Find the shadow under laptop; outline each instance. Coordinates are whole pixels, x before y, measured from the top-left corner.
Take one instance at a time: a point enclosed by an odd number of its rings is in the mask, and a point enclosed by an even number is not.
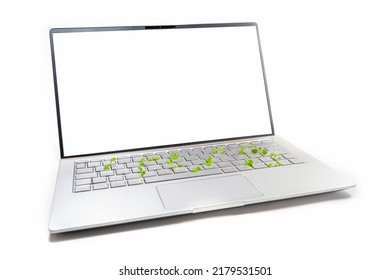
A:
[[[351,197],[350,193],[346,191],[340,191],[308,196],[262,203],[240,207],[219,210],[194,214],[189,214],[158,219],[137,222],[103,227],[83,230],[73,232],[54,234],[49,234],[49,242],[58,242],[91,237],[102,235],[113,234],[128,231],[141,230],[153,227],[170,226],[168,225],[186,222],[190,222],[199,219],[212,218],[222,216],[237,215],[260,212],[300,206],[310,204],[323,202],[327,201],[345,199]]]

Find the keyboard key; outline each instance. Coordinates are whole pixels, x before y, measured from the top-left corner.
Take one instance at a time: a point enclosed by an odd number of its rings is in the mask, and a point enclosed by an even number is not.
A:
[[[147,153],[143,154],[143,157],[150,158],[155,156],[155,153]]]
[[[127,174],[131,172],[130,171],[129,169],[118,169],[120,170],[116,170],[116,174],[119,175]]]
[[[139,165],[139,163],[128,163],[125,165],[129,168],[132,168],[140,166]]]
[[[123,176],[119,175],[117,176],[110,176],[109,179],[110,182],[123,180]]]
[[[76,186],[89,184],[91,183],[91,179],[89,178],[85,179],[77,180],[75,180],[75,184]]]
[[[131,159],[129,158],[124,158],[122,159],[118,159],[118,163],[120,164],[131,163]]]
[[[197,156],[187,156],[189,157],[185,157],[186,161],[190,161],[199,160],[199,157]]]
[[[223,162],[228,162],[235,161],[235,158],[232,156],[223,156],[225,157],[221,157],[220,160]]]
[[[185,167],[192,166],[192,163],[190,162],[180,162],[176,164],[179,166],[177,167]]]
[[[211,164],[213,165],[208,166],[204,164],[203,166],[202,164],[203,169],[205,169],[205,170],[217,168],[217,165],[215,164]]]
[[[74,163],[78,164],[79,163],[84,163],[85,164],[89,162],[88,160],[78,160]]]
[[[126,186],[126,185],[125,181],[115,181],[117,182],[112,182],[111,184],[111,188],[121,187]]]
[[[159,159],[161,160],[157,160],[156,162],[158,165],[162,165],[166,163],[167,159]]]
[[[196,156],[203,155],[203,152],[200,150],[196,150],[198,151],[193,151],[189,152],[189,155],[192,156]]]
[[[112,170],[108,170],[106,171],[101,171],[100,174],[101,178],[103,176],[110,176],[114,175],[114,172]]]
[[[149,166],[147,169],[150,171],[160,170],[164,168],[160,165],[152,165],[154,166]]]
[[[145,161],[144,164],[145,166],[149,166],[156,165],[156,161],[152,160],[154,161]]]
[[[85,168],[86,166],[86,164],[82,163],[78,164],[76,164],[76,168],[78,169],[79,168]]]
[[[125,165],[123,164],[115,164],[117,165],[112,165],[111,168],[113,170],[124,169],[125,167]]]
[[[229,156],[234,156],[238,154],[238,150],[231,150],[224,152]]]
[[[219,169],[211,169],[209,170],[201,170],[195,173],[194,172],[190,172],[180,173],[168,175],[145,178],[145,182],[148,183],[167,181],[177,179],[191,178],[196,177],[212,175],[224,173]]]
[[[135,168],[130,169],[132,170],[132,173],[140,173],[140,170],[137,168],[139,167]]]
[[[267,168],[266,164],[262,163],[255,163],[252,165],[254,169],[258,169]]]
[[[140,177],[140,174],[138,173],[136,174],[128,174],[124,177],[128,180],[141,178]]]
[[[196,160],[190,162],[194,165],[199,165],[205,163],[205,161],[200,159]]]
[[[82,185],[80,186],[76,186],[75,188],[75,192],[80,192],[89,191],[91,190],[91,186],[89,185]]]
[[[226,167],[230,167],[233,165],[229,162],[223,162],[216,164],[221,168]]]
[[[93,187],[94,190],[106,189],[108,188],[108,184],[106,183],[97,183],[99,184],[94,184]]]
[[[159,170],[157,171],[158,175],[165,175],[172,174],[172,171],[169,169],[162,169],[164,170]]]
[[[254,169],[253,168],[247,165],[238,165],[240,166],[236,166],[238,170],[243,171],[250,170]]]
[[[105,177],[96,177],[98,178],[93,178],[92,181],[94,184],[99,183],[107,182],[107,178]]]
[[[148,177],[157,176],[157,173],[154,171],[146,171],[144,175],[144,177]]]
[[[291,165],[292,164],[289,160],[283,159],[278,161],[278,162],[284,166],[287,165]]]
[[[77,174],[81,174],[86,173],[93,172],[93,168],[85,168],[81,169],[77,169],[76,172]]]
[[[101,165],[101,162],[99,161],[97,162],[92,162],[88,163],[88,167],[91,167],[89,168],[93,167],[97,167]]]
[[[195,168],[199,168],[199,170],[203,170],[203,167],[201,165],[197,165],[195,166],[191,166],[187,168],[192,172],[193,169]]]
[[[247,155],[243,155],[242,154],[234,156],[235,159],[238,160],[245,160],[249,158]]]
[[[137,163],[143,158],[145,157],[135,157],[137,158],[132,158],[133,160],[133,162]]]
[[[133,154],[135,155],[130,155],[130,159],[131,157],[134,161],[134,158],[142,158],[142,155],[138,154]]]
[[[76,175],[76,180],[82,179],[91,178],[97,177],[97,173],[93,173],[95,172],[91,173],[87,173],[81,174]]]
[[[274,160],[271,158],[267,156],[263,157],[260,157],[260,160],[267,163],[269,162],[273,162]]]
[[[96,172],[98,172],[105,171],[104,166],[100,166],[95,168]],[[110,169],[111,168],[107,169],[110,170]]]
[[[231,163],[236,166],[240,165],[244,165],[245,164],[245,160],[235,160],[237,161],[232,161]]]
[[[178,153],[180,157],[186,157],[191,155],[187,152],[180,152]]]
[[[179,173],[188,172],[188,169],[185,167],[176,167],[178,168],[174,168],[173,171],[175,173]]]
[[[224,167],[226,168],[222,168],[222,171],[226,173],[237,172],[237,168],[235,167]]]
[[[176,167],[176,164],[163,164],[163,168],[166,169],[171,169]]]
[[[127,181],[128,185],[136,185],[141,184],[143,183],[142,179],[138,179],[140,178],[136,179],[132,179]]]
[[[202,154],[204,155],[199,155],[198,157],[203,160],[211,156],[209,155],[211,154]]]

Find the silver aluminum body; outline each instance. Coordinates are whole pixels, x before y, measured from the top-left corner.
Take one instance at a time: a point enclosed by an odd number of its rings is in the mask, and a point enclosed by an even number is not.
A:
[[[119,188],[77,193],[72,192],[74,161],[83,159],[83,157],[61,159],[60,163],[49,225],[50,232],[57,233],[146,220],[186,214],[190,214],[271,201],[323,193],[342,190],[354,187],[355,183],[278,136],[255,138],[256,140],[271,139],[299,158],[306,163],[287,166],[246,171],[240,173],[258,189],[260,195],[245,199],[241,198],[224,202],[212,203],[197,205],[196,201],[186,206],[165,208],[158,190],[168,184],[189,182],[192,186],[196,181],[200,186],[208,180],[212,180],[219,177],[232,176],[231,174],[225,174],[163,182],[138,185]],[[179,192],[176,197],[170,197],[170,199],[190,199]],[[123,155],[131,155],[131,152],[118,154],[104,155],[105,157]],[[85,159],[103,158],[103,156],[89,156]],[[221,183],[225,180],[214,180],[215,184]],[[146,150],[142,152],[162,151],[158,150]],[[189,147],[196,147],[196,144]]]

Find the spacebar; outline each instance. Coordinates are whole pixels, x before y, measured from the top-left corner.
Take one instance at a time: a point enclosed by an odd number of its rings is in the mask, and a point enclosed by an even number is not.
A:
[[[222,174],[222,170],[218,169],[209,169],[207,170],[202,170],[195,173],[193,172],[180,173],[168,175],[164,175],[152,177],[148,177],[144,178],[145,182],[146,183],[150,183],[166,181],[178,179],[190,178],[209,175]]]

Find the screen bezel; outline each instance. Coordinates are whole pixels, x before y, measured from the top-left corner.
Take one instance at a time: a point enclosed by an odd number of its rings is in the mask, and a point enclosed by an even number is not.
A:
[[[102,27],[91,27],[59,28],[52,28],[49,33],[50,37],[50,42],[52,62],[54,86],[57,117],[58,130],[60,149],[60,154],[61,158],[81,157],[116,153],[140,151],[150,149],[160,149],[181,146],[218,142],[223,141],[244,140],[249,138],[271,136],[275,135],[267,84],[264,64],[259,34],[258,25],[256,22],[240,22],[238,23],[223,23],[201,24],[166,25],[140,26],[124,26]],[[255,26],[256,28],[260,58],[263,75],[267,103],[269,114],[269,118],[271,129],[271,133],[267,134],[253,135],[219,139],[181,143],[175,143],[167,145],[147,147],[132,149],[131,148],[123,150],[106,151],[97,153],[93,153],[74,155],[64,155],[64,149],[61,124],[61,119],[56,69],[54,45],[53,34],[58,33],[87,32],[123,31],[136,30],[176,29],[191,28],[205,28],[228,27],[238,27],[240,26],[244,27],[249,26]]]

